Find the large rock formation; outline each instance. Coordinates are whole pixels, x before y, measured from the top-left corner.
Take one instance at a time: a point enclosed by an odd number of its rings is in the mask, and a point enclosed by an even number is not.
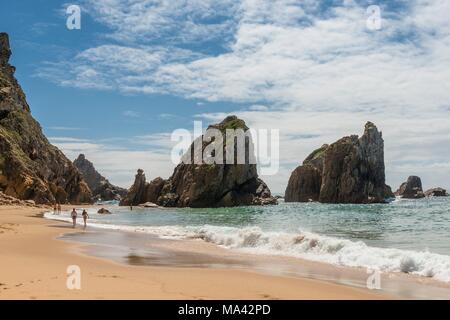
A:
[[[359,139],[356,135],[345,137],[330,145],[324,145],[309,155],[300,167],[296,168],[290,178],[285,194],[285,202],[294,202],[319,201],[325,203],[383,203],[387,198],[393,196],[390,187],[385,184],[384,145],[382,135],[373,123],[367,122],[364,133]]]
[[[424,192],[425,196],[430,197],[442,197],[449,196],[449,195],[445,189],[439,187],[437,188],[433,188],[428,190]]]
[[[234,164],[225,163],[227,158],[227,145],[231,148],[231,143],[226,141],[226,129],[241,129],[244,134],[248,129],[243,120],[239,119],[235,116],[229,116],[220,123],[208,127],[207,132],[213,132],[209,129],[214,129],[222,135],[224,142],[221,146],[223,160],[223,164],[215,163],[204,163],[202,156],[215,140],[209,140],[202,136],[193,143],[187,153],[183,156],[182,161],[175,169],[171,177],[167,180],[158,178],[147,184],[142,170],[138,171],[134,183],[127,196],[120,204],[125,205],[136,204],[148,202],[155,202],[161,206],[172,207],[223,207],[245,205],[255,205],[276,204],[277,200],[272,196],[268,187],[258,176],[252,148],[251,139],[247,137],[244,144],[245,148],[245,159],[239,165],[237,159],[236,144],[234,148],[234,154],[229,154],[228,157],[234,157]],[[219,154],[210,154],[214,157],[219,158]]]
[[[244,121],[234,116],[228,116],[220,124],[210,125],[207,129],[207,135],[213,131],[220,132],[223,142],[220,150],[213,150],[211,156],[217,159],[223,158],[223,164],[216,163],[205,163],[205,159],[198,159],[198,155],[202,155],[213,146],[214,139],[209,140],[205,135],[199,137],[192,144],[187,153],[183,156],[182,161],[175,169],[172,175],[165,184],[158,199],[158,204],[165,206],[188,207],[224,207],[246,205],[255,205],[276,204],[277,200],[273,197],[267,185],[258,177],[253,146],[250,135],[246,135],[242,148],[245,154],[239,164],[236,143],[231,151],[232,146],[231,141],[226,135],[228,129],[240,131],[245,134],[249,130]],[[233,163],[229,163],[225,159],[234,159]],[[227,151],[233,153],[227,155]]]
[[[426,196],[425,195],[422,188],[422,183],[420,177],[416,176],[409,176],[406,182],[402,183],[398,190],[396,191],[396,195],[406,199],[414,199],[423,198]]]
[[[156,203],[163,187],[165,183],[165,180],[159,177],[151,181],[150,183],[146,182],[146,178],[143,170],[139,168],[135,176],[135,180],[133,184],[128,191],[125,197],[121,200],[120,205],[123,206],[134,206],[145,203],[149,202]]]
[[[93,196],[93,200],[98,201],[103,201],[120,200],[127,194],[127,190],[119,187],[112,184],[96,170],[93,164],[88,160],[86,158],[84,154],[80,154],[74,162],[74,164],[80,172],[92,192]]]
[[[32,116],[24,94],[20,86],[14,76],[15,68],[8,63],[11,53],[7,33],[0,33],[0,189],[6,194],[23,200],[28,199],[33,200],[37,203],[69,202],[74,203],[91,203],[91,193],[87,184],[83,181],[82,177],[71,161],[67,159],[59,149],[50,144],[42,132],[40,125]]]

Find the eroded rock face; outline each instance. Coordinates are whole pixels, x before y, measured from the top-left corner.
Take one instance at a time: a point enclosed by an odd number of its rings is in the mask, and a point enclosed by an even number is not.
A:
[[[319,201],[325,203],[384,203],[387,197],[391,197],[390,187],[385,184],[384,149],[384,142],[381,134],[373,123],[367,122],[364,133],[359,139],[356,135],[345,137],[330,145],[324,145],[309,155],[301,166],[294,170],[290,178],[285,194],[285,201],[294,202]]]
[[[147,202],[156,203],[158,198],[161,194],[161,191],[166,181],[162,178],[158,177],[151,181],[150,183],[146,182],[146,178],[143,170],[139,168],[135,176],[135,180],[133,184],[128,191],[125,197],[121,200],[120,205],[123,206],[136,206],[142,204],[149,203]]]
[[[92,192],[94,200],[108,201],[115,200],[120,200],[127,194],[127,190],[119,187],[112,184],[96,170],[93,164],[88,160],[86,158],[84,154],[80,154],[74,162],[74,164],[80,172]]]
[[[321,175],[321,171],[314,167],[310,165],[303,165],[296,168],[291,174],[285,194],[285,202],[301,202],[318,201],[319,199],[322,179]]]
[[[11,54],[8,37],[6,33],[0,33],[0,189],[6,194],[24,200],[33,200],[38,204],[44,204],[57,202],[62,203],[91,203],[91,193],[89,188],[76,168],[64,155],[59,149],[50,144],[42,132],[40,125],[32,116],[24,94],[20,86],[14,76],[15,68],[10,65],[8,61]]]
[[[224,164],[196,162],[196,148],[200,148],[200,155],[209,147],[211,142],[205,142],[203,136],[191,145],[190,149],[183,157],[184,161],[176,167],[173,174],[165,183],[157,202],[160,205],[174,207],[225,207],[247,205],[257,205],[276,204],[277,200],[272,196],[268,187],[258,176],[255,162],[253,160],[254,155],[250,138],[245,139],[245,161],[237,165],[236,143],[233,154],[227,155],[235,159],[234,164],[226,163],[227,153],[227,143],[224,136],[223,156]],[[208,127],[208,129],[217,129],[224,135],[227,129],[240,129],[246,133],[248,129],[244,121],[234,116],[229,116],[220,123]]]
[[[402,184],[396,192],[396,195],[406,199],[414,199],[423,198],[426,196],[425,195],[422,188],[422,183],[420,177],[416,176],[411,176],[409,177],[408,177],[407,181]]]
[[[442,197],[449,196],[446,190],[447,189],[444,189],[439,187],[437,188],[433,188],[426,191],[424,192],[425,196],[430,197]]]

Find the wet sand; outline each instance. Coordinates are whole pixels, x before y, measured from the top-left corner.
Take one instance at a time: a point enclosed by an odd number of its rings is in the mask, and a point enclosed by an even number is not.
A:
[[[334,281],[316,280],[290,274],[269,259],[268,265],[255,263],[263,257],[256,257],[249,260],[244,255],[238,254],[198,241],[161,241],[153,237],[143,238],[130,234],[114,232],[109,233],[101,232],[91,229],[85,232],[80,229],[73,229],[66,223],[48,220],[41,218],[42,209],[8,206],[0,206],[0,299],[381,299],[396,298],[396,296],[365,288],[339,284]],[[67,267],[77,265],[81,271],[81,290],[70,290],[67,286]],[[311,274],[318,273],[314,264],[304,263],[304,270],[310,270]],[[72,242],[56,239],[62,237]],[[185,246],[192,248],[187,251]]]
[[[288,257],[249,254],[227,249],[199,240],[171,240],[161,239],[149,234],[93,229],[88,231],[68,234],[60,238],[64,240],[89,244],[83,248],[83,252],[89,255],[113,260],[118,263],[139,266],[153,266],[187,268],[207,268],[235,270],[247,270],[274,276],[283,276],[313,279],[363,289],[367,288],[368,271],[360,268],[341,267],[323,263]],[[450,285],[431,279],[399,273],[381,273],[381,289],[372,291],[403,299],[450,299]]]

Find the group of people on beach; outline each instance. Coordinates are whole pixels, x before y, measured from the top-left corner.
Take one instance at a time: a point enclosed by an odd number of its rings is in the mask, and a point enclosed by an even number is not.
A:
[[[59,203],[55,203],[54,206],[54,214],[60,214],[61,212],[61,205]]]
[[[74,207],[71,213],[71,217],[73,222],[73,228],[77,227],[76,226],[76,221],[78,214],[75,208]],[[86,210],[84,209],[83,208],[82,215],[84,223],[84,229],[86,228],[87,224],[87,220],[89,217],[89,216]]]
[[[76,208],[73,208],[72,213],[71,211],[71,216],[73,223],[73,228],[77,227],[76,226],[76,220],[78,216],[78,214]],[[87,226],[87,219],[90,217],[85,209],[83,209],[82,214],[81,214],[83,218],[84,224],[84,230]],[[59,203],[55,203],[54,206],[54,214],[60,214],[61,212],[61,206]]]

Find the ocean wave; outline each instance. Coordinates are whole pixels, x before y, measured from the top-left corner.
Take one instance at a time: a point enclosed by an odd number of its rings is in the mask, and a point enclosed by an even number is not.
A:
[[[376,269],[385,272],[402,272],[431,278],[450,283],[450,256],[421,251],[404,250],[392,248],[380,248],[367,246],[364,242],[330,237],[308,232],[300,231],[296,233],[274,232],[264,231],[258,227],[245,227],[241,228],[209,225],[199,226],[130,226],[99,223],[94,219],[90,220],[91,225],[98,228],[147,233],[168,239],[198,239],[227,248],[254,254],[265,254],[295,257],[342,266]],[[43,217],[71,222],[70,216],[47,214]]]

